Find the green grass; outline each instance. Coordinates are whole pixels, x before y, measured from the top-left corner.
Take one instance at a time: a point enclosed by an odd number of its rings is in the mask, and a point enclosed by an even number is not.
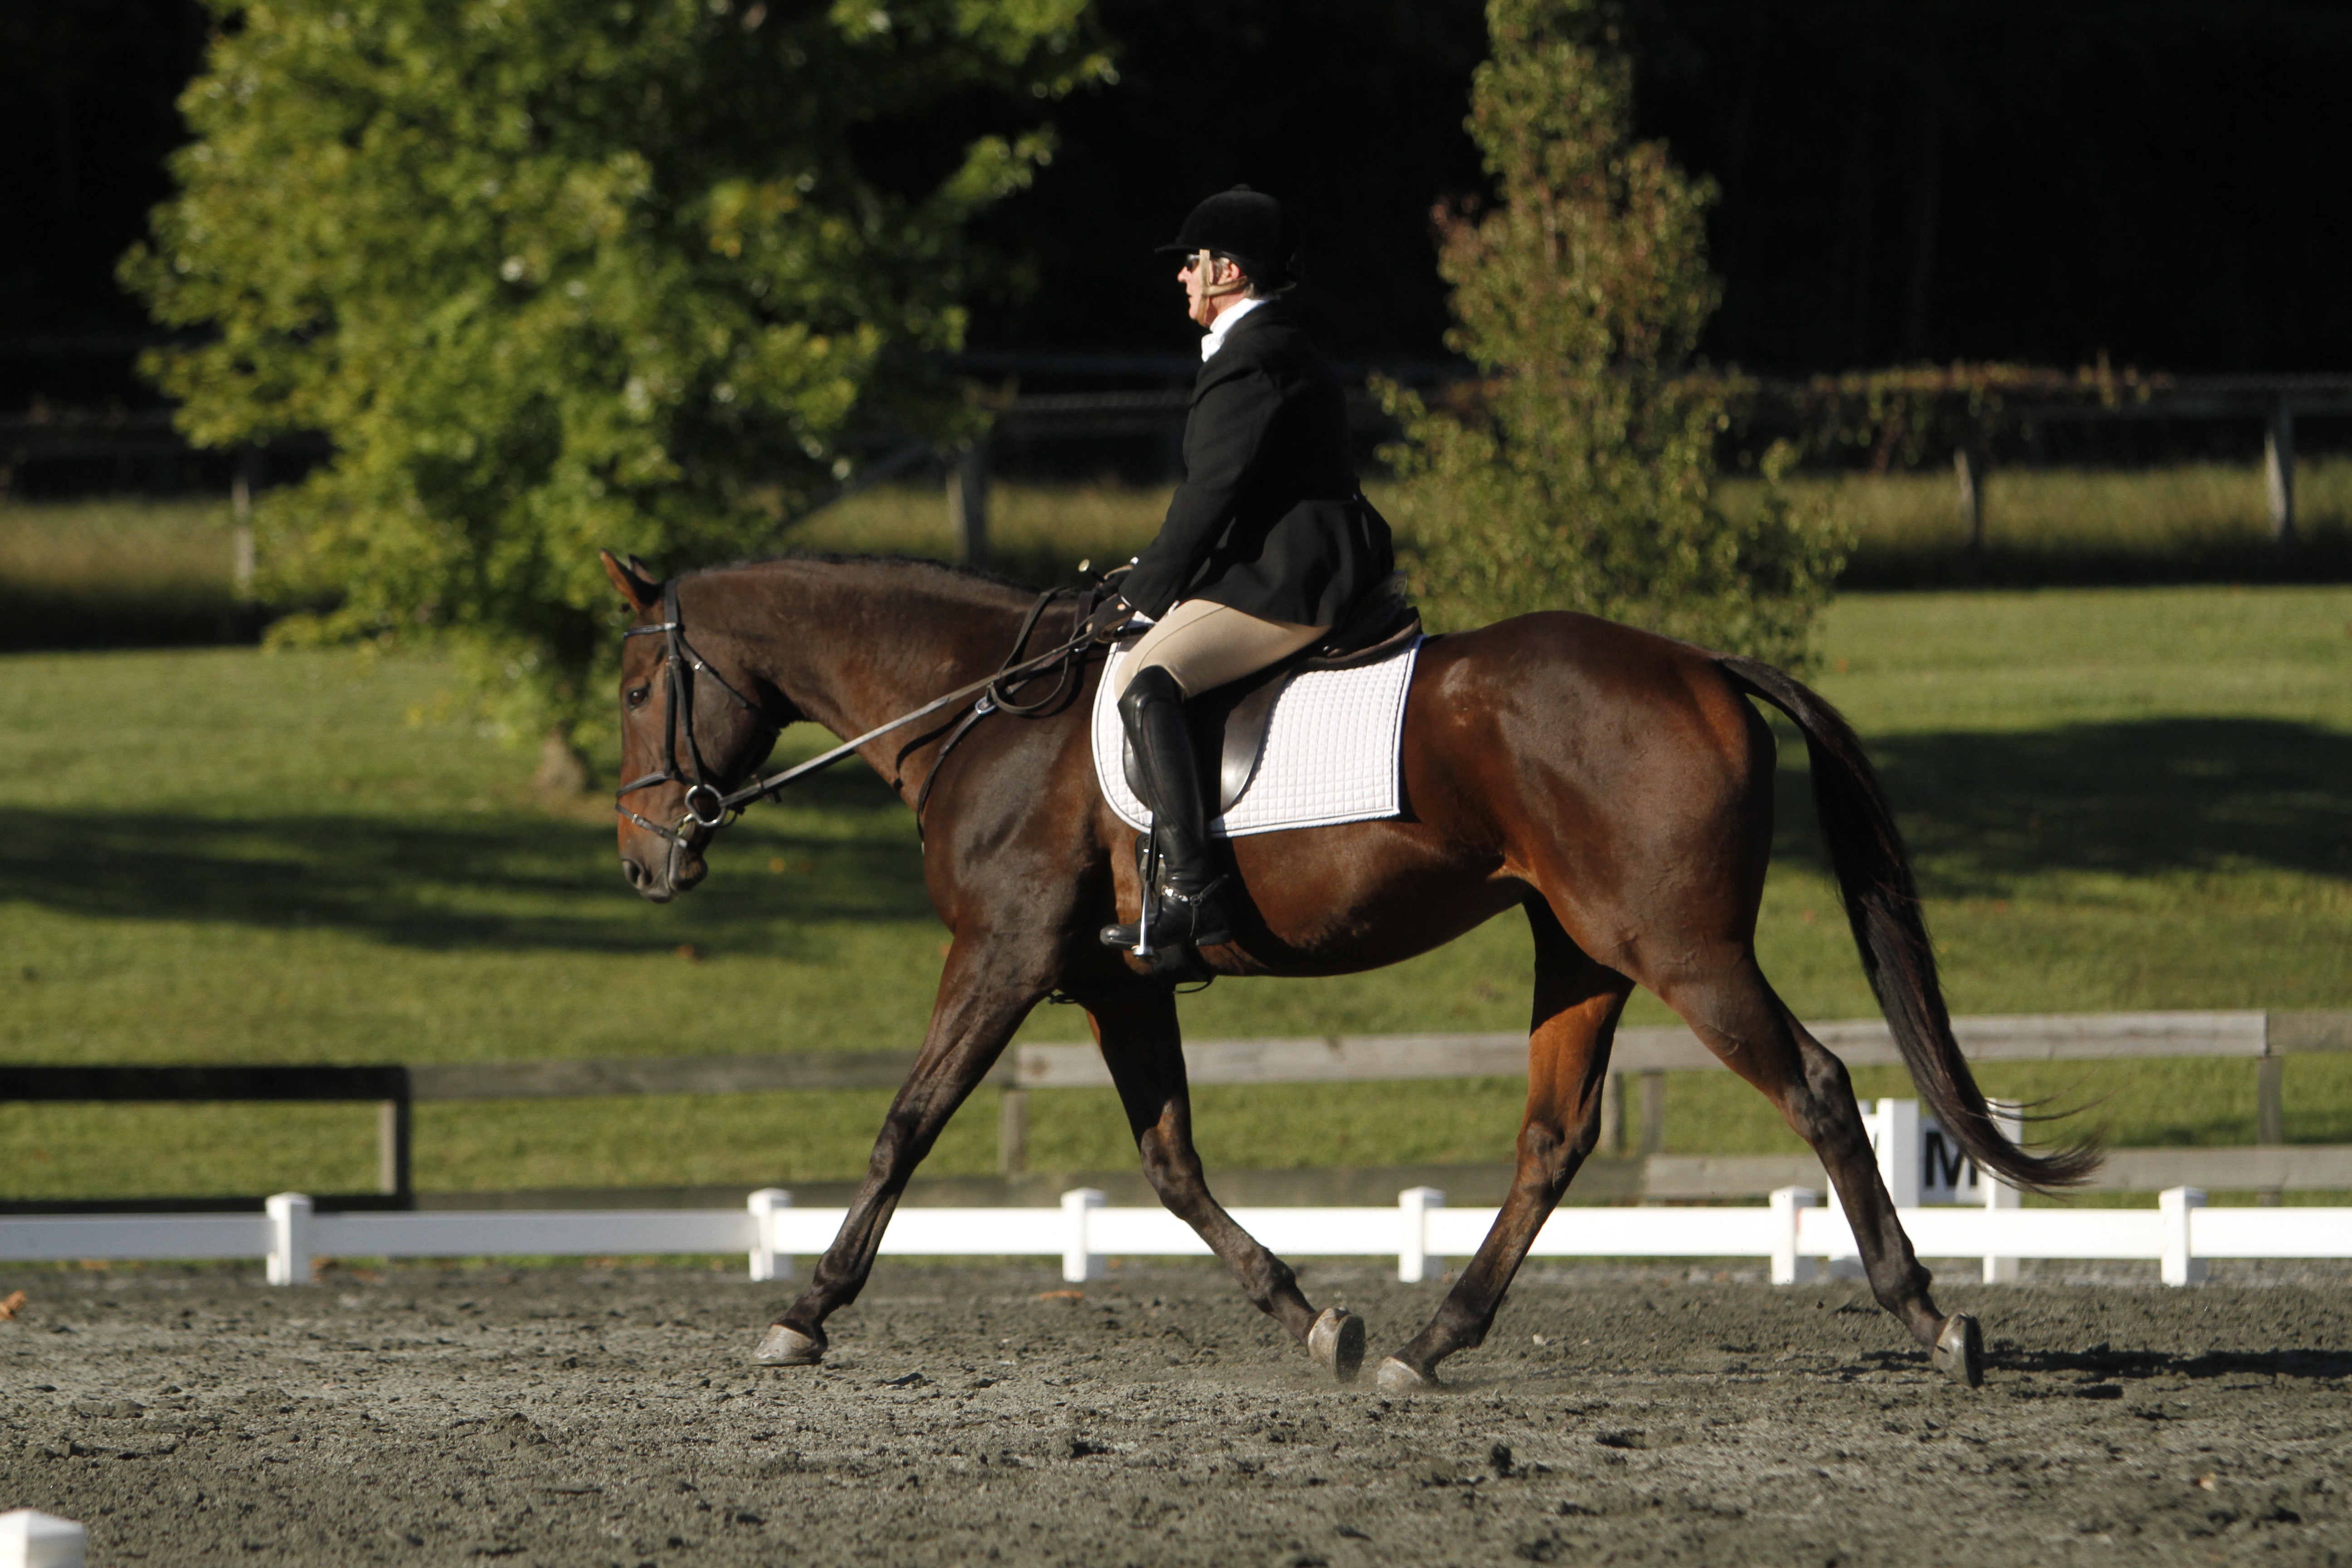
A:
[[[1983,549],[1970,552],[1955,479],[1948,468],[1891,474],[1798,475],[1789,482],[1801,498],[1824,501],[1853,532],[1854,549],[1843,577],[1848,587],[1916,587],[2290,579],[2342,581],[2352,567],[2352,459],[2327,458],[2297,463],[2298,559],[2280,560],[2271,545],[2264,478],[2257,466],[2196,463],[2128,471],[1995,468],[1982,483]],[[1753,505],[1759,486],[1735,478],[1724,483],[1724,500],[1735,513]]]
[[[2076,548],[2162,549],[2268,542],[2267,495],[2262,470],[2254,464],[2190,463],[2126,471],[1994,467],[1984,478],[1982,508],[1987,545],[2016,549],[2057,544]],[[1796,475],[1789,482],[1799,495],[1824,498],[1855,527],[1864,549],[1927,548],[1966,542],[1956,480],[1948,468],[1891,474]],[[2352,459],[2324,458],[2297,463],[2298,525],[2325,532],[2352,524]],[[1744,499],[1753,487],[1735,480],[1728,488],[1735,500]]]
[[[989,540],[994,566],[1009,574],[1040,584],[1066,581],[1080,560],[1091,560],[1098,569],[1129,558],[1150,542],[1165,514],[1172,488],[1140,489],[1105,485],[997,484],[989,491]],[[929,487],[890,486],[856,493],[800,522],[786,540],[795,549],[889,552],[953,558],[959,548],[941,490]]]
[[[229,508],[226,501],[109,500],[57,503],[0,502],[0,647],[58,647],[200,643],[247,637],[257,623],[251,612],[236,603]]]
[[[911,1047],[927,1016],[943,936],[924,902],[911,820],[874,780],[852,770],[825,775],[730,832],[706,888],[666,910],[644,905],[620,883],[601,798],[551,809],[527,792],[528,759],[439,714],[447,674],[431,663],[214,649],[184,653],[16,654],[0,661],[8,834],[0,850],[0,1059],[17,1061],[423,1061]],[[1954,1007],[1966,1012],[2352,1005],[2352,589],[2268,587],[1844,596],[1828,617],[1821,684],[1868,735],[1918,854]],[[886,1096],[848,1094],[421,1107],[417,1174],[426,1189],[814,1180],[856,1173]],[[0,1194],[42,1194],[364,1187],[373,1174],[372,1122],[363,1108],[0,1108]],[[1213,1166],[1496,1160],[1508,1152],[1519,1091],[1507,1081],[1202,1091],[1202,1148]],[[1514,917],[1409,965],[1341,980],[1223,982],[1184,1005],[1195,1037],[1522,1026],[1528,947]],[[2250,1142],[2254,1110],[2249,1064],[1987,1068],[1995,1092],[2095,1105],[2084,1120],[2119,1144]],[[1824,876],[1797,746],[1785,747],[1778,857],[1759,939],[1769,973],[1808,1016],[1862,1016],[1872,1005]],[[1760,1100],[1726,1075],[1679,1075],[1669,1096],[1669,1147],[1728,1152],[1795,1147]],[[1132,1159],[1108,1094],[1037,1095],[1032,1155],[1039,1169],[1118,1166]],[[2352,1073],[2303,1058],[2288,1066],[2290,1138],[2352,1142]],[[977,1173],[993,1164],[992,1105],[980,1105],[940,1145],[932,1170]],[[1038,539],[1067,538],[1089,514],[1118,546],[1118,497],[1068,492],[1034,524]],[[1083,1039],[1072,1009],[1044,1008],[1023,1038]],[[1864,1093],[1906,1092],[1897,1074],[1858,1073]],[[1645,995],[1633,1019],[1666,1018]]]
[[[2266,492],[2258,467],[2197,462],[2133,471],[1994,468],[1985,481],[1985,553],[1969,557],[1955,481],[1945,469],[1890,474],[1800,474],[1789,482],[1801,499],[1826,503],[1854,533],[1855,555],[1850,576],[1874,585],[1930,586],[1945,583],[2068,583],[2274,576],[2284,569],[2271,559]],[[991,542],[1002,565],[1039,582],[1059,580],[1078,559],[1122,560],[1149,542],[1165,511],[1169,489],[1013,484],[992,488]],[[942,492],[930,487],[892,486],[859,493],[797,525],[789,538],[798,548],[876,550],[946,556],[956,549]],[[2297,465],[2297,512],[2307,556],[2303,570],[2341,574],[2352,522],[2352,459],[2325,458]],[[1737,513],[1754,505],[1758,484],[1734,476],[1722,482],[1725,505]],[[1387,488],[1376,481],[1368,487],[1377,504]]]
[[[2340,580],[2352,566],[2352,458],[2319,458],[2297,465],[2297,502],[2307,546],[2299,567],[2271,559],[2263,479],[2255,465],[2187,464],[2132,471],[1994,469],[1986,481],[1986,553],[1968,554],[1952,479],[1942,469],[1885,475],[1800,475],[1790,481],[1801,496],[1824,500],[1856,533],[1851,582],[1875,587],[2272,578],[2285,571]],[[0,503],[0,647],[30,648],[176,645],[250,637],[256,616],[235,603],[228,508],[225,500],[130,500]],[[1038,582],[1065,580],[1078,560],[1121,561],[1149,542],[1165,510],[1170,489],[1099,484],[1000,483],[991,488],[991,539],[999,568]],[[793,526],[781,542],[793,548],[950,555],[957,548],[940,487],[892,485],[856,494]],[[1722,481],[1725,503],[1736,511],[1753,504],[1757,485],[1734,475]]]

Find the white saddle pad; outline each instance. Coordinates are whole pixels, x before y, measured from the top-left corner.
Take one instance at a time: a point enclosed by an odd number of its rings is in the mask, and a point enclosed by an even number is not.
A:
[[[1408,690],[1422,638],[1397,655],[1363,668],[1307,672],[1291,680],[1276,701],[1255,769],[1234,804],[1210,825],[1211,834],[1229,837],[1397,816],[1402,812],[1401,740]],[[1150,826],[1150,814],[1129,787],[1123,767],[1123,728],[1111,693],[1129,648],[1122,646],[1111,653],[1093,710],[1092,740],[1097,773],[1104,795],[1120,819],[1139,830]]]

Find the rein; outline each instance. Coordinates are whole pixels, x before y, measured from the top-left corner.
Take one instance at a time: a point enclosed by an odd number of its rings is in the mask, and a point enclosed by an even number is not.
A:
[[[849,756],[868,742],[980,693],[980,700],[950,739],[950,748],[977,719],[996,710],[1022,718],[1037,714],[1063,700],[1080,661],[1076,658],[1094,639],[1088,614],[1096,589],[1055,588],[1043,594],[1026,615],[1005,664],[987,677],[952,690],[802,763],[724,794],[711,782],[694,731],[692,674],[707,674],[725,695],[774,734],[782,730],[708,664],[687,642],[677,580],[664,584],[663,620],[626,630],[624,637],[663,636],[667,641],[664,667],[670,701],[664,768],[623,784],[615,793],[615,812],[669,842],[674,854],[689,848],[689,830],[716,831],[749,805]],[[1045,611],[1057,597],[1074,593],[1080,595],[1075,632],[1069,639],[1034,658],[1018,658]],[[626,795],[667,782],[687,784],[683,815],[674,827],[656,823],[625,805]],[[1053,692],[1036,703],[1015,703],[1006,695],[1058,663],[1063,672]],[[679,772],[677,740],[683,731],[691,775]],[[938,771],[936,763],[917,803],[918,820]]]

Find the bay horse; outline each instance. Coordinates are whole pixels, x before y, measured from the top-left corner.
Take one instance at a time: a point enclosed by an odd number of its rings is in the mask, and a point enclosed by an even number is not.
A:
[[[1511,1189],[1481,1246],[1428,1324],[1379,1364],[1378,1385],[1397,1393],[1434,1384],[1442,1360],[1482,1342],[1529,1247],[1595,1142],[1613,1030],[1634,985],[1654,992],[1727,1067],[1762,1091],[1819,1156],[1848,1215],[1874,1295],[1954,1378],[1979,1382],[1983,1342],[1971,1317],[1940,1312],[1879,1173],[1846,1071],[1779,999],[1759,968],[1753,941],[1772,838],[1775,742],[1752,698],[1785,713],[1807,740],[1817,811],[1862,961],[1920,1095],[1981,1168],[2035,1189],[2079,1182],[2095,1158],[2084,1149],[2031,1154],[2004,1135],[1954,1042],[1910,866],[1890,807],[1854,732],[1821,697],[1777,668],[1582,615],[1544,612],[1428,640],[1418,656],[1402,731],[1401,817],[1246,837],[1224,844],[1234,875],[1234,940],[1200,954],[1216,975],[1321,975],[1364,971],[1427,952],[1517,905],[1530,921],[1535,956],[1528,1092]],[[1135,838],[1097,787],[1087,727],[1102,658],[1091,657],[1058,707],[864,739],[855,751],[919,813],[927,891],[951,937],[920,1056],[890,1106],[838,1237],[754,1354],[766,1364],[813,1364],[825,1352],[827,1319],[859,1295],[908,1177],[1034,1005],[1058,993],[1084,1005],[1155,1191],[1332,1376],[1352,1382],[1364,1354],[1362,1321],[1311,1306],[1290,1268],[1244,1231],[1212,1195],[1194,1148],[1174,988],[1097,934],[1139,908]],[[699,571],[666,583],[604,552],[606,572],[636,616],[624,658],[620,855],[628,881],[662,903],[701,882],[724,794],[755,773],[784,727],[804,721],[853,738],[976,679],[1076,629],[1066,601],[1036,616],[1028,592],[934,562],[798,556]]]

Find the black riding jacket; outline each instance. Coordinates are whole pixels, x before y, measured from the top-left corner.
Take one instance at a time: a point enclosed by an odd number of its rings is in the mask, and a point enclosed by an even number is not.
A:
[[[1183,437],[1185,480],[1176,490],[1161,530],[1121,584],[1122,596],[1137,610],[1158,618],[1180,599],[1204,598],[1264,618],[1311,626],[1333,626],[1395,568],[1388,524],[1362,497],[1349,453],[1344,395],[1336,375],[1281,303],[1268,300],[1243,316],[1199,373]]]

